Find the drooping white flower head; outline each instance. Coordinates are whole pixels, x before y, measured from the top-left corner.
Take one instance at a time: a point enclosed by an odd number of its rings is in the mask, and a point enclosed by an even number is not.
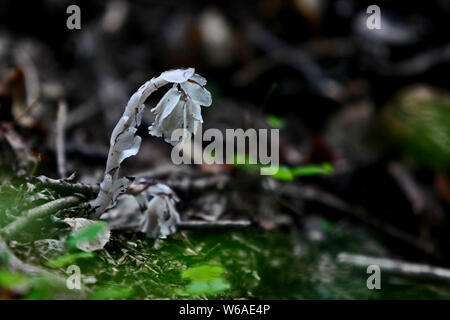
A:
[[[141,223],[140,231],[144,233],[149,237],[156,238],[160,237],[165,238],[176,231],[176,224],[180,221],[180,217],[175,207],[175,203],[180,200],[178,198],[171,188],[166,185],[161,183],[156,183],[158,184],[152,185],[142,192],[136,197],[140,209],[143,213]]]
[[[151,238],[165,238],[169,235],[175,232],[180,218],[175,206],[179,199],[173,190],[166,185],[153,180],[143,178],[132,183],[125,194],[120,195],[117,200],[117,205],[103,214],[101,218],[109,221],[112,229],[141,231]]]
[[[178,214],[175,208],[173,200],[170,199],[164,196],[156,196],[148,203],[148,207],[143,216],[141,228],[141,232],[145,233],[148,237],[155,238],[165,238],[176,231],[176,226],[180,219]]]
[[[149,134],[159,137],[163,137],[165,141],[174,145],[178,143],[178,140],[172,140],[172,132],[177,129],[184,129],[186,134],[190,133],[195,134],[198,122],[202,123],[201,106],[207,107],[211,105],[212,99],[210,92],[205,89],[206,79],[195,73],[193,68],[179,69],[163,72],[160,77],[169,82],[174,84],[172,88],[165,94],[155,108],[150,110],[156,114],[155,121],[149,128]]]

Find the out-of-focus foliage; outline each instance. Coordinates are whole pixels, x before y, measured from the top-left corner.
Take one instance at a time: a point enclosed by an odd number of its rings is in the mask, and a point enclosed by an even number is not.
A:
[[[286,123],[285,119],[271,114],[266,117],[266,120],[270,127],[274,129],[282,129],[285,127]]]
[[[418,86],[401,91],[393,101],[385,107],[382,114],[384,123],[389,132],[395,146],[406,155],[411,158],[420,165],[438,169],[449,169],[450,165],[450,96],[423,86]]]
[[[65,254],[49,261],[45,264],[52,268],[57,268],[61,267],[75,263],[78,259],[84,259],[91,258],[95,257],[95,253],[91,252],[75,252],[77,253],[73,253]]]
[[[7,180],[3,180],[0,184],[0,228],[12,221],[24,211],[40,205],[53,200],[57,199],[58,195],[54,191],[47,189],[37,189],[32,184],[24,183],[25,182],[12,183]]]
[[[2,287],[8,289],[13,289],[24,288],[27,284],[27,279],[24,275],[17,273],[5,270],[0,270],[0,287]]]
[[[338,264],[335,257],[343,250],[378,255],[386,251],[367,230],[339,225],[327,220],[319,222],[317,232],[322,234],[321,240],[312,240],[303,237],[294,246],[289,235],[278,232],[264,232],[256,230],[225,232],[183,233],[164,240],[154,240],[136,235],[129,237],[119,236],[106,249],[98,252],[95,257],[78,259],[72,263],[80,267],[83,289],[89,290],[87,296],[77,290],[67,290],[64,283],[58,284],[47,277],[27,276],[7,273],[5,282],[24,297],[32,299],[73,298],[88,297],[92,299],[150,299],[215,298],[219,299],[250,298],[285,299],[412,298],[420,294],[420,298],[450,298],[450,291],[446,283],[437,283],[383,273],[383,290],[366,290],[367,270]],[[32,250],[28,258],[37,263],[45,264],[49,256],[54,256],[53,252],[42,253]],[[68,277],[64,267],[52,271],[64,279]],[[17,246],[17,253],[28,251],[30,246]]]
[[[223,277],[224,270],[222,266],[218,265],[199,265],[187,269],[182,272],[182,278],[184,279],[191,280],[186,289],[180,294],[196,296],[207,295],[213,295],[229,289],[230,285]]]
[[[291,181],[298,177],[318,175],[327,175],[333,173],[333,168],[332,164],[328,163],[324,163],[320,164],[313,164],[309,165],[301,166],[290,167],[282,165],[278,168],[278,172],[269,176],[278,180]],[[249,172],[254,172],[259,174],[260,169],[264,170],[266,166],[260,164],[256,164],[250,163],[249,156],[247,155],[235,154],[234,161],[234,166],[245,170]]]
[[[89,299],[96,300],[121,299],[132,298],[134,291],[133,287],[114,286],[110,285],[106,285],[104,286],[99,288],[92,293],[89,297]]]
[[[95,221],[71,234],[67,240],[67,247],[73,250],[78,248],[84,251],[93,251],[103,247],[104,245],[109,239],[108,224],[102,221]],[[102,239],[104,238],[106,233],[107,239]]]

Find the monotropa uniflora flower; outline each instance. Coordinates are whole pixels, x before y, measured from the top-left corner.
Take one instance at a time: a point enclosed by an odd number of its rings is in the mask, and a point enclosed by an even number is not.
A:
[[[206,79],[195,73],[192,67],[187,69],[180,69],[168,71],[161,74],[162,78],[169,82],[174,83],[172,87],[162,98],[155,108],[150,110],[156,114],[155,121],[149,128],[149,133],[155,136],[164,138],[166,142],[176,145],[179,141],[178,137],[172,137],[173,131],[177,129],[184,129],[184,137],[196,132],[198,123],[202,123],[201,106],[207,107],[211,105],[212,101],[211,94],[205,87],[206,83]]]

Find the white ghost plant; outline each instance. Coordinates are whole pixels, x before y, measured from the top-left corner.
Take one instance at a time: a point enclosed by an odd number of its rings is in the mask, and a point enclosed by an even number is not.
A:
[[[154,123],[149,127],[149,134],[159,137],[163,137],[165,141],[174,145],[180,141],[171,140],[172,132],[177,129],[184,128],[185,134],[196,133],[196,121],[203,122],[201,114],[201,106],[210,106],[212,102],[211,94],[205,89],[206,79],[195,73],[194,67],[184,69],[176,69],[163,72],[159,77],[153,78],[141,86],[131,97],[122,116],[113,130],[110,141],[110,147],[103,180],[100,185],[100,190],[97,198],[90,203],[93,210],[92,218],[98,218],[108,209],[115,205],[117,197],[126,191],[133,181],[133,178],[119,176],[120,165],[125,159],[138,153],[142,138],[136,135],[137,129],[141,123],[142,113],[145,107],[144,102],[153,92],[170,83],[174,85],[151,111],[156,115]],[[175,231],[179,216],[175,208],[176,197],[169,187],[158,183],[136,197],[137,202],[145,205],[142,228],[143,232],[152,237],[165,236]]]
[[[179,200],[175,193],[165,184],[158,183],[148,187],[137,196],[136,197],[140,209],[143,213],[140,227],[140,231],[144,233],[148,236],[154,238],[160,237],[165,238],[176,231],[176,226],[180,219],[179,215],[175,207],[175,203],[179,201]]]

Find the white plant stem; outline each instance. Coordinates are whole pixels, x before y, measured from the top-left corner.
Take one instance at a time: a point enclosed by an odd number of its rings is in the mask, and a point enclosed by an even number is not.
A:
[[[114,204],[118,195],[126,190],[133,180],[129,178],[119,178],[119,171],[121,162],[126,158],[137,154],[140,148],[141,138],[135,134],[141,121],[142,113],[145,107],[144,102],[150,95],[161,87],[169,83],[160,76],[152,79],[143,84],[131,97],[121,118],[113,130],[110,141],[110,147],[103,181],[100,185],[100,190],[96,199],[90,202],[94,210],[92,217],[97,218],[108,208]],[[130,146],[126,148],[122,145],[132,142]]]
[[[151,111],[155,113],[155,121],[149,128],[149,134],[162,138],[173,145],[180,142],[180,138],[174,138],[173,133],[178,129],[183,129],[183,140],[186,133],[195,133],[195,121],[203,122],[200,106],[211,106],[212,98],[210,92],[205,89],[206,79],[195,73],[194,68],[168,70],[162,73],[159,77],[151,79],[139,88],[131,97],[122,116],[113,130],[110,141],[110,147],[104,177],[97,198],[89,203],[93,212],[90,218],[99,218],[108,209],[116,205],[117,197],[129,188],[134,179],[119,176],[120,165],[124,159],[136,155],[140,149],[141,139],[136,133],[138,128],[141,123],[142,113],[145,107],[144,103],[148,96],[161,87],[169,83],[173,84],[172,88],[168,90],[157,105]],[[176,225],[181,220],[175,207],[176,197],[173,192],[168,186],[161,184],[149,186],[148,191],[134,197],[143,213],[141,231],[152,237],[164,237],[176,231]]]

